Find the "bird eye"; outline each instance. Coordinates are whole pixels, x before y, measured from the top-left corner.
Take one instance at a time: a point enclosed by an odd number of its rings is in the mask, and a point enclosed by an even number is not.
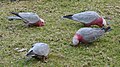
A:
[[[34,47],[34,45],[31,46]]]

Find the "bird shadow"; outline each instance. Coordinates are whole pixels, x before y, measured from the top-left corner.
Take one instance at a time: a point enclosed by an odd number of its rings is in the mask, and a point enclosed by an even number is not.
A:
[[[35,64],[39,62],[43,63],[47,63],[45,62],[44,62],[40,59],[33,58],[27,59],[29,58],[25,58],[22,64],[23,66],[27,65],[28,67],[28,65]]]
[[[86,48],[95,46],[95,44],[93,43],[86,43],[88,44],[81,43],[77,44],[79,45],[73,46],[72,44],[69,46],[75,47],[79,47],[77,48],[81,47]]]
[[[30,27],[23,25],[25,24],[18,23],[20,24],[12,24],[8,26],[6,26],[6,28],[7,30],[15,32],[17,30],[18,30],[29,29],[27,28],[31,29],[38,28],[35,26]]]

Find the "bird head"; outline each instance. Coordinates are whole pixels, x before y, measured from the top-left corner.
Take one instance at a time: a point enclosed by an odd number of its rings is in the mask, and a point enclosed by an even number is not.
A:
[[[82,40],[82,36],[78,34],[75,34],[72,41],[73,42],[73,46],[77,46]]]
[[[110,22],[106,22],[105,18],[102,18],[103,22],[102,24],[103,24],[102,28],[106,28],[110,26]]]
[[[39,21],[35,23],[35,25],[41,27],[45,25],[45,21],[44,20],[40,18],[40,20]]]
[[[103,22],[104,23],[102,23],[105,28],[106,26],[107,28],[108,24],[104,18],[102,18]]]

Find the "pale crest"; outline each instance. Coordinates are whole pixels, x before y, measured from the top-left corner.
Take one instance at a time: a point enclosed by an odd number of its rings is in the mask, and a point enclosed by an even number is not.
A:
[[[102,17],[104,26],[108,25],[107,24],[106,20],[103,18]]]
[[[72,41],[74,46],[78,45],[79,44],[79,40],[75,37],[74,36]]]

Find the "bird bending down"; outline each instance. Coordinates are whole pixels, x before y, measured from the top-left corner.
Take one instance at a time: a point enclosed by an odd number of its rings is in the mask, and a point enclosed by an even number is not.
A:
[[[76,14],[63,16],[63,18],[66,18],[80,22],[84,24],[84,26],[89,27],[92,25],[96,25],[100,27],[106,26],[107,28],[107,23],[105,19],[103,17],[99,16],[99,14],[94,11],[86,11],[84,12],[78,13]]]
[[[45,23],[43,19],[39,17],[36,13],[28,12],[22,12],[18,13],[14,12],[10,12],[13,14],[22,19],[25,24],[25,25],[29,27],[30,26],[36,26],[40,27],[45,25]]]
[[[73,38],[72,43],[73,41],[73,46],[75,46],[79,44],[79,43],[83,43],[87,44],[92,42],[99,38],[103,35],[105,34],[103,33],[107,33],[106,32],[111,30],[111,28],[110,27],[104,28],[92,28],[84,27],[86,28],[82,28],[77,31]]]
[[[50,48],[49,47],[47,44],[43,43],[36,43],[34,44],[33,45],[31,49],[30,49],[26,55],[28,57],[33,57],[33,58],[42,60],[44,63],[45,61],[46,60],[49,53]]]

